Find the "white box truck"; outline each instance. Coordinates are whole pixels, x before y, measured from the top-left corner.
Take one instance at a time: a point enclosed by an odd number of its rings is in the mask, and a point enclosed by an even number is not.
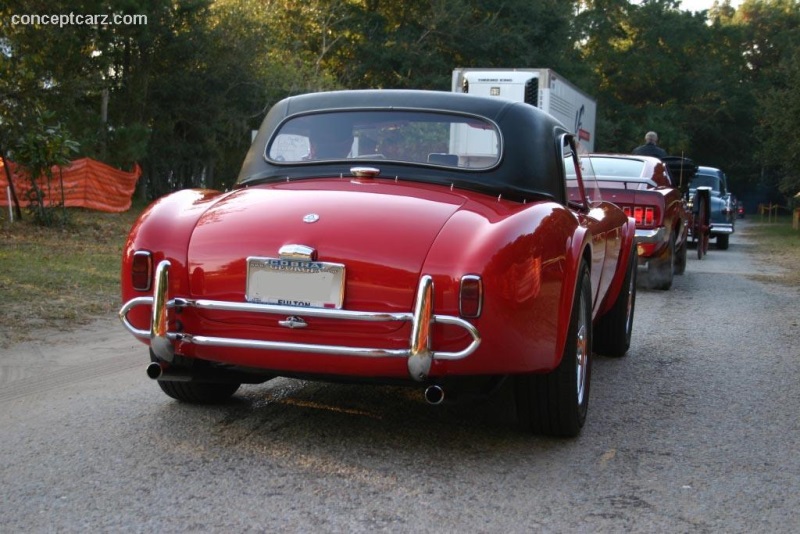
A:
[[[516,69],[482,68],[455,68],[452,75],[452,91],[486,96],[499,97],[530,104],[545,111],[558,119],[577,136],[586,152],[594,152],[596,113],[596,100],[550,69],[544,68]]]

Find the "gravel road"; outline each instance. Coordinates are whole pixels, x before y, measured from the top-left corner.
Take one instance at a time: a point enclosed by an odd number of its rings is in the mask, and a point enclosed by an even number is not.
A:
[[[146,350],[112,318],[101,319],[77,333],[43,333],[38,340],[0,351],[0,485],[0,532],[595,532],[796,532],[800,527],[800,290],[756,281],[749,275],[775,269],[760,263],[746,234],[748,221],[740,221],[728,251],[711,250],[701,262],[691,253],[685,275],[677,278],[670,292],[639,290],[631,351],[625,359],[595,359],[589,418],[580,438],[567,440],[532,437],[517,429],[508,388],[489,400],[431,407],[423,403],[421,391],[387,387],[335,385],[279,379],[263,385],[242,387],[234,402],[218,407],[191,407],[170,400],[145,376]]]

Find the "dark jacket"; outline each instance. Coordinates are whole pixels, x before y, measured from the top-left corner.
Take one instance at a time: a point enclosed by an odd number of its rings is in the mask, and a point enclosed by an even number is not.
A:
[[[668,155],[666,151],[660,147],[653,143],[647,143],[637,147],[633,150],[633,154],[638,155],[654,156],[660,158],[667,157]]]

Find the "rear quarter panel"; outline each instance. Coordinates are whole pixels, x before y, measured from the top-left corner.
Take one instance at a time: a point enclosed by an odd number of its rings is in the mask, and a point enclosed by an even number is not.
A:
[[[146,250],[153,254],[153,268],[163,260],[171,261],[169,295],[189,295],[189,279],[187,269],[187,253],[189,240],[199,218],[221,195],[220,191],[196,189],[179,191],[161,198],[146,208],[133,225],[124,246],[121,273],[121,293],[123,303],[135,297],[152,296],[152,291],[144,292],[136,290],[132,287],[130,274],[133,255],[135,251]],[[128,319],[135,328],[148,329],[150,321],[149,308],[141,306],[129,311]]]
[[[497,207],[474,205],[455,214],[437,238],[425,263],[424,271],[434,275],[436,313],[458,313],[458,283],[462,274],[480,274],[484,280],[485,299],[481,317],[473,321],[482,335],[482,345],[473,356],[458,362],[436,361],[431,374],[487,374],[549,371],[558,365],[564,345],[580,256],[586,246],[586,231],[573,213],[557,203],[545,202],[534,206],[498,203]]]

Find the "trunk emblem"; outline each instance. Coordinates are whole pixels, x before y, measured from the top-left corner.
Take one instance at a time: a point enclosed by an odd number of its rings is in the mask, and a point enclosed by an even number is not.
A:
[[[318,221],[320,217],[318,214],[314,213],[309,213],[303,217],[303,221],[306,223],[313,223]]]
[[[307,326],[307,324],[301,317],[295,316],[289,316],[284,320],[278,321],[278,325],[292,329],[297,328],[303,328]]]

